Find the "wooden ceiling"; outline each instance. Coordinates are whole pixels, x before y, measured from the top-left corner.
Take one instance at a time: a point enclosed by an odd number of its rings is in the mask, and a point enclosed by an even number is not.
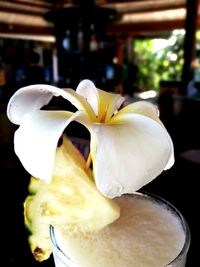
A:
[[[186,10],[186,0],[127,0],[123,1],[115,0],[94,0],[96,6],[115,9],[119,12],[121,19],[118,21],[108,26],[108,33],[118,35],[125,34],[135,36],[145,36],[165,33],[178,28],[184,28],[185,24]],[[52,32],[53,24],[45,20],[44,16],[48,11],[60,8],[68,8],[76,6],[83,2],[88,3],[94,1],[88,0],[83,1],[73,0],[6,0],[8,1],[0,0],[0,36],[10,36],[28,38],[35,37],[42,40],[46,38],[50,41],[54,41],[54,37]]]

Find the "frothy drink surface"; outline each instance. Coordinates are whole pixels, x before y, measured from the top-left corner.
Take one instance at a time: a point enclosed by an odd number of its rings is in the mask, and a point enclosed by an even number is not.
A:
[[[163,205],[157,203],[137,196],[132,197],[128,196],[115,199],[121,208],[121,215],[118,220],[101,231],[97,234],[89,237],[65,238],[65,240],[59,240],[58,242],[61,248],[66,254],[70,258],[81,267],[163,267],[166,265],[178,255],[182,248],[185,240],[185,234],[180,221],[172,212]]]

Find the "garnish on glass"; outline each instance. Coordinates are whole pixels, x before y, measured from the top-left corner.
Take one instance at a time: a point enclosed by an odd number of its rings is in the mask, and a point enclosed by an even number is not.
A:
[[[30,232],[29,240],[32,252],[37,260],[41,261],[48,258],[52,251],[49,236],[49,224],[58,227],[62,225],[70,235],[90,234],[103,228],[120,217],[120,209],[112,199],[127,193],[134,193],[155,178],[163,171],[171,167],[174,162],[174,153],[172,140],[166,129],[159,118],[157,106],[145,101],[138,101],[121,108],[124,99],[121,95],[104,91],[96,88],[93,82],[89,80],[82,80],[76,90],[70,89],[61,89],[53,86],[40,84],[32,85],[19,89],[11,98],[8,104],[7,113],[9,120],[19,126],[14,137],[14,145],[15,151],[25,169],[32,175],[29,187],[30,194],[24,202],[24,212],[25,224]],[[75,121],[86,127],[90,133],[90,152],[86,161],[68,138],[64,134],[62,142],[58,145],[59,140],[71,121]],[[41,109],[50,102],[51,98],[60,96],[69,101],[76,107],[77,111],[73,112],[60,110],[47,110]]]

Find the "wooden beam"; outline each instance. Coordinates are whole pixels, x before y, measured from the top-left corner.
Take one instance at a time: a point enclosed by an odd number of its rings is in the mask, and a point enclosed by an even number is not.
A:
[[[42,15],[48,11],[47,9],[46,11],[42,10],[38,11],[29,9],[30,10],[26,9],[17,9],[14,7],[5,7],[0,5],[0,10],[1,12],[5,12],[8,13],[8,16],[14,14],[25,15],[29,16],[28,15],[34,16],[32,15],[40,16],[44,16]]]
[[[112,4],[102,4],[101,6],[109,8],[113,8],[117,10],[118,12],[122,14],[137,13],[141,13],[155,11],[161,11],[177,9],[186,7],[186,0],[181,0],[177,1],[171,0],[165,1],[159,0],[155,1],[151,1],[147,0],[149,1],[132,1],[127,3],[126,1],[124,2],[119,2],[121,3],[116,2]]]
[[[6,0],[7,3],[10,3],[10,5],[15,4],[19,6],[20,6],[24,7],[23,6],[31,8],[31,7],[46,8],[50,8],[52,7],[52,3],[51,3],[47,1],[41,0],[37,1],[37,0],[32,1],[34,0],[29,1],[29,0],[24,1],[24,0],[23,1],[19,0]]]
[[[22,34],[22,35],[26,34],[31,35],[31,34],[44,35],[53,35],[53,31],[52,27],[46,27],[28,26],[27,24],[27,26],[19,24],[15,24],[9,25],[5,23],[0,23],[0,33],[7,33]]]
[[[187,0],[187,13],[185,23],[185,28],[186,34],[185,32],[184,49],[184,62],[182,74],[182,85],[180,89],[180,94],[184,95],[188,92],[187,91],[188,84],[190,80],[194,79],[194,71],[192,67],[192,62],[194,61],[195,57],[195,52],[196,36],[195,36],[197,28],[198,6],[198,0]]]
[[[158,26],[158,22],[142,23],[129,23],[109,25],[107,29],[108,34],[115,35],[120,35],[124,34],[131,35],[137,36],[135,35],[142,36],[149,35],[157,33],[164,33],[169,32],[175,29],[183,29],[185,25],[185,24],[184,20],[175,20],[173,21],[160,21],[159,24],[159,28]]]

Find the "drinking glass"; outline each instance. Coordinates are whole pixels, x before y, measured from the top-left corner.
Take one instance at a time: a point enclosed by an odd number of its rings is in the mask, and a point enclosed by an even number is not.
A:
[[[186,266],[186,262],[188,250],[190,245],[190,230],[186,220],[185,219],[181,213],[176,207],[166,200],[156,195],[147,193],[135,193],[145,198],[146,199],[148,198],[159,204],[161,204],[165,206],[166,209],[170,211],[179,219],[180,223],[180,227],[182,227],[185,235],[184,244],[179,253],[173,260],[166,265],[164,266],[158,266],[161,267],[184,267]],[[50,237],[52,244],[53,256],[55,264],[56,267],[81,267],[83,266],[77,264],[71,260],[68,256],[66,252],[62,251],[57,236],[57,230],[52,226],[50,226]],[[134,265],[133,265],[133,267],[138,267]],[[115,267],[119,267],[117,266],[115,265]]]

